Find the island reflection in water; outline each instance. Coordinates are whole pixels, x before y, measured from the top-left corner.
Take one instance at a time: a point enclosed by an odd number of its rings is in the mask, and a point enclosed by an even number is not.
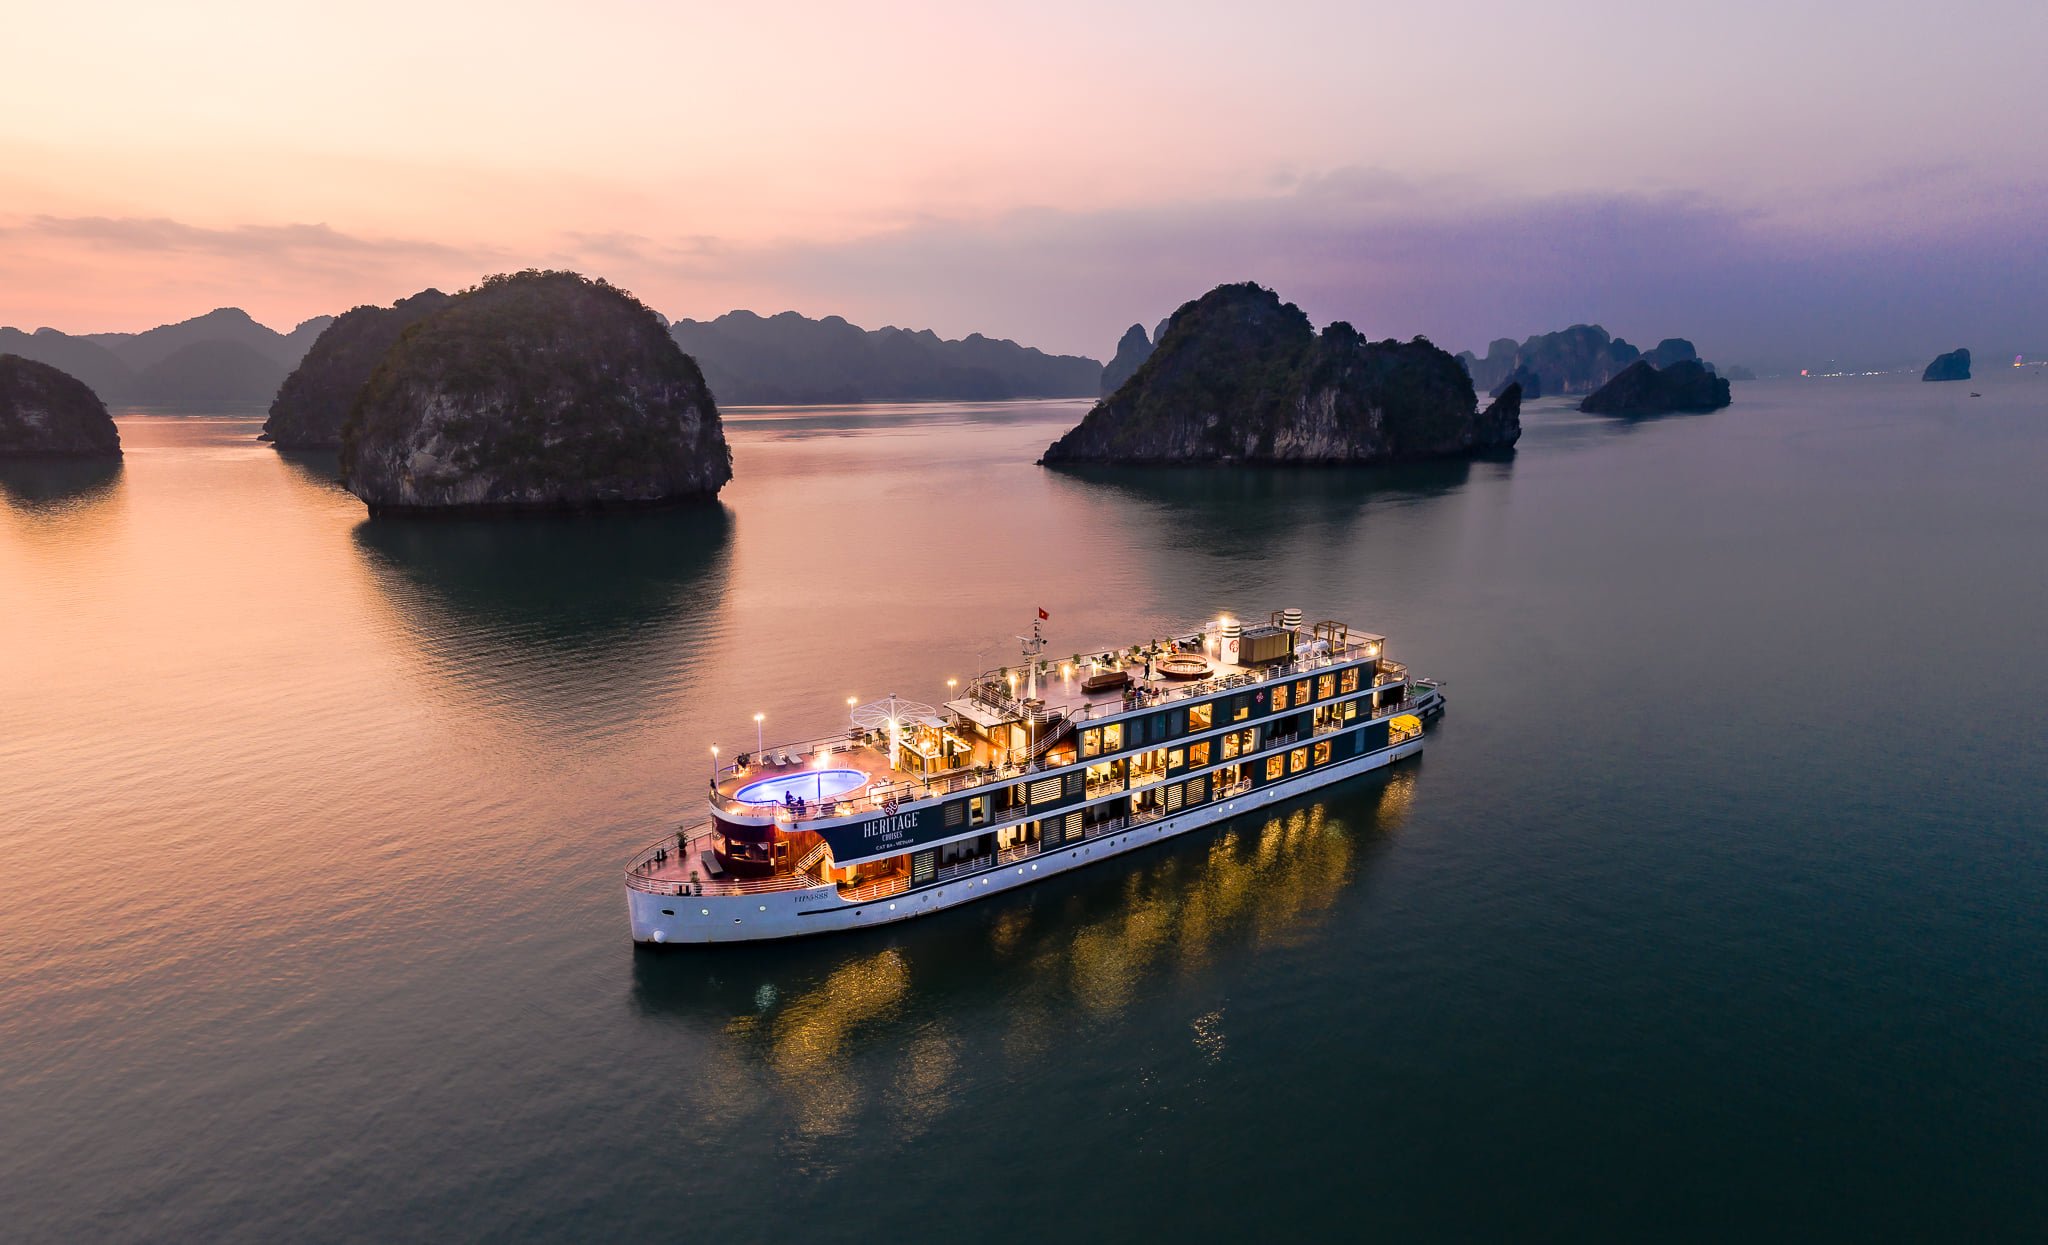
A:
[[[1107,505],[1126,511],[1133,505],[1155,514],[1177,548],[1190,548],[1229,558],[1265,549],[1274,541],[1340,536],[1370,507],[1425,501],[1462,489],[1472,478],[1475,464],[1466,460],[1436,460],[1376,467],[1244,468],[1073,466],[1046,472],[1066,501]],[[1507,463],[1481,463],[1478,471],[1506,472]]]
[[[88,506],[112,496],[124,471],[122,458],[89,459],[48,459],[0,460],[0,497],[17,509],[32,514],[54,512]]]
[[[633,998],[643,1016],[678,1021],[692,1074],[682,1084],[684,1111],[752,1121],[797,1148],[811,1165],[832,1163],[830,1149],[812,1143],[878,1128],[908,1139],[945,1111],[980,1076],[1007,1076],[1051,1058],[1078,1034],[1111,1031],[1132,1008],[1156,1005],[1179,984],[1207,980],[1212,961],[1316,944],[1332,911],[1405,818],[1420,770],[1405,763],[1386,773],[1230,821],[1020,891],[901,925],[813,940],[700,948],[641,948],[635,956]],[[1207,1011],[1190,1029],[1189,1039],[1208,1062],[1226,1057],[1219,1027]]]
[[[353,528],[353,544],[373,583],[429,671],[493,707],[535,706],[560,711],[590,710],[609,720],[626,716],[632,696],[651,697],[683,664],[668,654],[687,633],[695,646],[709,645],[719,632],[734,521],[725,506],[709,505],[641,514],[471,519],[366,519]]]

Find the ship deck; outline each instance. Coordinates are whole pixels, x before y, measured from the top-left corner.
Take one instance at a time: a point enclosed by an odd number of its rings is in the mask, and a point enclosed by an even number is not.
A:
[[[864,815],[886,810],[895,803],[926,798],[1018,776],[1029,767],[1029,727],[1021,750],[1003,747],[951,718],[979,719],[985,727],[1024,721],[1031,713],[1021,699],[1029,684],[1022,668],[1003,667],[982,674],[942,709],[950,724],[942,729],[952,751],[944,760],[921,765],[908,755],[893,765],[886,739],[855,730],[797,743],[772,745],[718,771],[710,792],[711,804],[722,812],[745,818],[774,817],[792,822]],[[1355,630],[1342,648],[1279,664],[1245,666],[1208,655],[1209,672],[1199,679],[1168,679],[1142,659],[1122,659],[1128,685],[1088,689],[1084,671],[1069,661],[1052,662],[1053,673],[1040,679],[1037,714],[1062,720],[1054,730],[1064,737],[1046,751],[1046,763],[1070,763],[1074,746],[1071,730],[1118,713],[1280,679],[1379,653],[1384,637]],[[741,801],[738,793],[757,783],[827,770],[855,770],[859,781],[847,790],[792,807],[787,800]],[[1128,653],[1128,649],[1084,651],[1083,662]],[[802,797],[802,784],[789,784]],[[1161,642],[1158,653],[1171,651]]]

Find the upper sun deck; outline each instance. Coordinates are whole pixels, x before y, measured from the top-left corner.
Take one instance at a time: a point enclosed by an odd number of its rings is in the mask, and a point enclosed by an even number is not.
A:
[[[1025,660],[983,672],[955,698],[937,707],[894,699],[855,709],[851,725],[833,735],[769,747],[718,769],[709,792],[713,808],[729,817],[790,823],[875,815],[902,804],[1018,777],[1029,770],[1072,763],[1079,726],[1294,676],[1307,671],[1372,661],[1370,687],[1406,681],[1406,668],[1385,659],[1385,637],[1330,621],[1303,628],[1297,615],[1272,624],[1241,628],[1224,618],[1199,630],[1055,659],[1042,656],[1043,641],[1027,642]]]

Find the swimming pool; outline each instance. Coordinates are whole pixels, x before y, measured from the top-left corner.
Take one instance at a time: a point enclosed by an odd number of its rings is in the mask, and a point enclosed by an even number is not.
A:
[[[841,768],[808,771],[783,775],[754,782],[739,789],[733,798],[744,803],[782,803],[791,795],[814,803],[824,801],[862,786],[867,780],[867,775],[861,771]]]

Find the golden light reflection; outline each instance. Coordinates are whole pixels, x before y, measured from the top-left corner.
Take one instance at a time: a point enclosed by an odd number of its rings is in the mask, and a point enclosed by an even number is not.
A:
[[[813,1137],[841,1133],[863,1099],[862,1089],[847,1072],[846,1049],[862,1027],[883,1020],[902,1003],[911,985],[909,967],[900,949],[891,948],[840,966],[818,985],[803,992],[765,1018],[749,1015],[734,1018],[727,1032],[745,1045],[765,1040],[764,1063],[777,1084],[793,1102],[798,1130]]]
[[[1058,883],[989,904],[980,939],[962,944],[963,926],[907,925],[899,945],[860,954],[803,987],[762,986],[753,1010],[725,1021],[722,1048],[712,1059],[720,1108],[743,1112],[779,1101],[794,1141],[840,1137],[876,1123],[907,1139],[925,1133],[950,1107],[975,1072],[1028,1064],[1058,1051],[1080,1021],[1110,1021],[1158,996],[1163,977],[1201,979],[1219,957],[1312,940],[1351,884],[1376,839],[1398,828],[1414,796],[1416,776],[1404,770],[1387,776],[1374,797],[1337,806],[1357,813],[1341,817],[1321,802],[1191,836],[1182,846],[1112,864]],[[1188,1018],[1189,1038],[1206,1061],[1220,1064],[1230,1051],[1221,1007]],[[978,1055],[964,1048],[960,1033],[987,1029],[997,1048]]]

